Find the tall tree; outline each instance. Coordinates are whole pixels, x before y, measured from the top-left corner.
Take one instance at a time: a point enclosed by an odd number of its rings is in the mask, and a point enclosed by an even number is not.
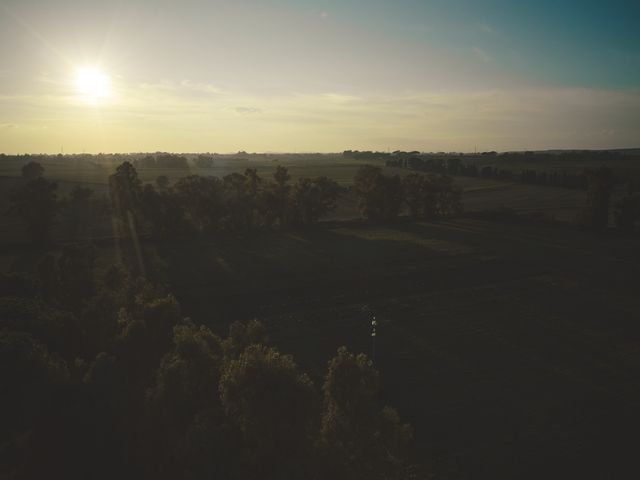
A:
[[[365,354],[356,355],[349,353],[345,347],[340,347],[336,356],[329,363],[323,387],[324,401],[321,428],[321,440],[326,450],[327,460],[326,466],[328,478],[386,479],[391,478],[401,478],[406,464],[408,442],[411,437],[411,427],[407,424],[402,424],[396,412],[389,407],[380,408],[375,397],[380,387],[379,375]]]
[[[390,176],[384,175],[379,167],[369,165],[365,165],[358,170],[354,179],[354,190],[359,199],[359,206],[361,211],[366,218],[372,221],[392,221],[398,216],[402,207],[403,200],[402,181],[398,175]]]
[[[30,181],[42,177],[44,174],[44,169],[39,162],[30,161],[30,162],[24,165],[21,170],[21,176],[24,181]]]
[[[587,178],[587,197],[589,212],[591,226],[596,229],[603,229],[607,227],[609,219],[610,199],[614,183],[614,179],[612,170],[605,166],[595,169],[588,169],[584,171]]]
[[[135,167],[130,162],[126,161],[117,167],[116,172],[109,177],[109,191],[113,209],[117,216],[128,222],[128,217],[138,214],[140,205],[140,200],[142,192],[142,184],[138,177]]]
[[[324,176],[313,179],[305,178],[300,178],[293,188],[292,197],[293,206],[295,210],[295,215],[297,223],[304,224],[311,224],[317,222],[320,218],[333,211],[337,206],[337,199],[340,192],[340,186],[334,181]]]
[[[59,205],[56,194],[57,184],[42,177],[39,177],[29,181],[17,189],[11,196],[12,205],[11,211],[20,215],[27,222],[27,229],[30,236],[34,243],[45,244],[50,241],[50,234],[56,212],[57,213]]]
[[[225,369],[220,382],[220,397],[227,417],[233,419],[242,433],[243,441],[243,478],[264,478],[269,479],[292,478],[306,478],[313,474],[310,461],[313,444],[312,433],[314,406],[314,388],[308,376],[299,372],[292,358],[262,345],[251,345],[236,360],[232,360]]]

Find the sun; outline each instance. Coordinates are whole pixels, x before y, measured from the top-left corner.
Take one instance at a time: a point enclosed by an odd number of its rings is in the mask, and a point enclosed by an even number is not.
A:
[[[85,67],[77,69],[75,76],[75,86],[79,95],[86,101],[91,103],[95,103],[109,96],[111,92],[110,93],[109,77],[99,69],[94,67]]]

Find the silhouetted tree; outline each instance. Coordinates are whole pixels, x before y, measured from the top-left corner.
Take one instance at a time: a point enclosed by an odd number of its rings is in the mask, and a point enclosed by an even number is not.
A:
[[[321,440],[327,455],[328,478],[355,478],[359,479],[374,478],[401,478],[406,462],[408,443],[411,437],[411,430],[409,424],[402,424],[396,412],[388,406],[381,410],[375,398],[380,385],[379,374],[373,367],[371,362],[364,354],[356,355],[349,353],[345,347],[340,347],[337,355],[329,363],[323,387],[324,401],[321,428]]]
[[[264,478],[268,479],[291,478],[305,478],[314,473],[310,460],[312,452],[312,434],[314,403],[314,391],[312,383],[308,377],[300,372],[290,356],[283,355],[271,348],[259,345],[252,345],[227,365],[220,381],[220,398],[226,415],[236,423],[243,436],[242,462],[239,473],[241,478]]]
[[[224,208],[223,189],[222,183],[218,177],[205,177],[194,175],[179,179],[174,186],[176,194],[184,209],[188,217],[199,232],[214,231],[219,228],[225,212]]]
[[[275,186],[267,199],[267,204],[268,214],[278,220],[281,226],[285,226],[289,224],[291,214],[290,197],[291,186],[289,184],[290,176],[286,167],[278,165],[273,175],[275,182]]]
[[[225,435],[218,386],[224,359],[221,339],[204,326],[197,327],[192,323],[188,322],[173,328],[173,347],[162,359],[155,375],[155,382],[146,394],[145,428],[149,439],[144,446],[147,463],[147,475],[156,478],[185,478],[187,473],[195,471],[206,472],[213,466],[220,475],[225,471],[224,465],[229,456],[231,444],[225,444],[225,440],[232,440]],[[207,441],[197,438],[194,432],[206,427]],[[215,427],[202,420],[213,415],[218,420]],[[199,453],[203,444],[212,447],[205,457]]]
[[[97,256],[95,248],[89,245],[68,245],[64,247],[58,261],[58,267],[60,282],[60,288],[59,299],[61,304],[70,311],[79,314],[85,304],[95,293],[96,286],[93,275],[94,267]]]
[[[420,218],[423,215],[427,201],[428,190],[425,184],[427,178],[423,175],[415,173],[411,173],[403,178],[403,192],[405,201],[409,210],[410,216],[414,219]]]
[[[369,165],[365,165],[358,170],[354,179],[354,190],[359,199],[359,206],[361,211],[366,218],[372,221],[389,221],[394,219],[399,215],[403,200],[402,182],[399,176],[388,176],[384,175],[379,167]]]
[[[135,167],[130,162],[126,161],[117,167],[116,172],[109,177],[109,193],[112,206],[112,210],[118,220],[123,230],[115,233],[117,237],[130,237],[134,239],[138,236],[138,225],[140,222],[140,204],[142,193],[142,184],[138,177]]]
[[[34,430],[38,430],[43,422],[43,415],[53,396],[68,382],[69,374],[66,364],[56,355],[49,352],[47,348],[27,333],[0,329],[0,425],[0,443],[2,450],[1,473],[8,474],[12,473],[20,478],[34,478],[24,471],[26,465],[44,460],[39,456],[33,456],[31,445],[34,434]]]
[[[339,185],[334,181],[326,177],[318,177],[314,179],[302,178],[295,184],[292,193],[292,198],[293,206],[297,223],[302,224],[311,224],[316,222],[322,217],[335,210],[340,189]]]
[[[597,169],[588,169],[584,171],[588,182],[587,196],[590,220],[591,226],[596,229],[601,229],[606,228],[608,224],[609,214],[610,198],[614,182],[613,173],[610,168],[604,166]]]
[[[159,191],[163,191],[167,189],[169,187],[170,183],[169,179],[166,175],[162,175],[157,177],[155,182],[156,186]]]
[[[180,200],[172,188],[164,188],[156,190],[151,184],[146,184],[142,191],[140,203],[142,212],[145,219],[151,223],[152,231],[154,237],[162,239],[176,237],[188,232],[190,230],[185,218],[185,212]]]
[[[40,244],[46,244],[50,239],[50,234],[56,212],[57,213],[59,205],[56,194],[57,186],[56,182],[49,181],[42,177],[39,177],[29,181],[17,189],[11,196],[12,205],[11,210],[21,216],[27,223],[27,230],[33,242]]]
[[[640,219],[640,194],[635,193],[621,198],[614,205],[614,219],[617,227],[625,231],[630,232],[634,230],[636,222]]]
[[[22,167],[21,172],[22,179],[25,181],[29,181],[34,180],[43,176],[44,174],[44,168],[38,162],[31,161]]]
[[[94,217],[98,212],[92,201],[92,197],[94,193],[92,189],[80,186],[76,186],[70,193],[68,198],[62,203],[62,213],[66,226],[68,234],[71,238],[75,238],[82,233],[86,234]]]

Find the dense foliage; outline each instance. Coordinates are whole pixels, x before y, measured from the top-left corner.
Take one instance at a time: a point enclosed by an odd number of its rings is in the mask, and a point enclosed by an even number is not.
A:
[[[36,281],[3,276],[3,284],[10,286],[13,295],[0,298],[0,370],[3,425],[0,441],[1,474],[3,478],[227,478],[231,479],[300,478],[397,478],[407,471],[407,447],[412,433],[393,410],[382,406],[377,399],[378,375],[365,355],[353,356],[342,347],[330,362],[322,389],[297,367],[294,359],[270,345],[263,325],[257,321],[232,323],[227,337],[220,337],[207,327],[183,317],[178,302],[165,288],[133,275],[131,270],[117,265],[101,271],[94,266],[91,247],[67,246],[59,256],[45,255]]]

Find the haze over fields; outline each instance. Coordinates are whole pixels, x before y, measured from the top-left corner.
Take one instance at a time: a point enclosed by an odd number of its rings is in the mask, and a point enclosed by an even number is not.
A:
[[[1,0],[0,7],[0,148],[5,153],[173,151],[179,152],[288,151],[338,152],[348,148],[378,150],[465,151],[567,148],[594,149],[637,147],[640,130],[640,58],[639,3],[630,1],[467,1],[298,1],[282,0],[229,2],[198,0],[173,1],[129,0],[101,1],[53,0]]]

